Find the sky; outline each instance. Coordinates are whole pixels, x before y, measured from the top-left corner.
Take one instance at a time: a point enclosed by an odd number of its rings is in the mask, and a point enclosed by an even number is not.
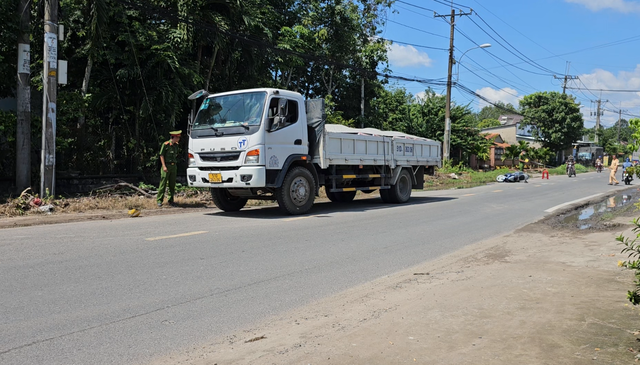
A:
[[[601,99],[601,125],[608,127],[616,124],[621,109],[623,119],[640,118],[640,5],[640,1],[624,0],[454,0],[452,5],[450,0],[397,0],[386,13],[386,24],[379,36],[393,42],[388,49],[389,65],[392,75],[421,80],[437,80],[435,85],[422,82],[390,80],[392,85],[405,88],[414,95],[419,95],[430,86],[436,93],[445,95],[447,74],[451,8],[468,15],[456,17],[454,39],[454,58],[458,63],[453,67],[454,81],[494,102],[499,101],[517,106],[521,97],[540,91],[563,91],[564,75],[569,76],[566,93],[574,96],[581,106],[586,128],[595,126],[597,101]],[[452,99],[456,104],[469,105],[475,112],[487,105],[483,100],[453,88]],[[486,48],[474,48],[487,43],[492,45]],[[434,17],[434,12],[448,18]]]

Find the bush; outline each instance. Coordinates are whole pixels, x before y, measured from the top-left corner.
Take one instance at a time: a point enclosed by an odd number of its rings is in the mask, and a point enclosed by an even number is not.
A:
[[[564,164],[552,169],[548,170],[550,175],[561,175],[566,174],[566,164]],[[589,171],[590,170],[586,167],[580,164],[575,164],[575,167],[576,173],[585,173]]]
[[[620,253],[628,254],[629,261],[619,261],[617,266],[632,270],[635,272],[634,289],[627,292],[627,299],[634,305],[640,304],[640,241],[640,217],[633,220],[635,227],[632,232],[636,233],[636,237],[632,240],[622,235],[622,234],[615,239],[625,246]]]

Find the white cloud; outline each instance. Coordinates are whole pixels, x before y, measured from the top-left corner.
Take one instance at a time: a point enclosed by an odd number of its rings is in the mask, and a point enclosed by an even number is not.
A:
[[[566,2],[571,3],[580,4],[593,11],[597,11],[609,9],[623,13],[627,13],[640,12],[640,2],[635,1],[621,0],[565,0]]]
[[[420,66],[429,67],[432,65],[432,61],[427,53],[421,52],[412,46],[408,45],[406,46],[395,44],[391,44],[388,48],[389,63],[401,67],[405,67]]]
[[[640,64],[632,71],[621,71],[616,75],[609,71],[600,69],[595,69],[591,73],[578,75],[580,82],[572,86],[586,87],[592,91],[582,90],[572,90],[572,94],[576,95],[580,100],[584,107],[582,109],[584,118],[587,125],[591,126],[595,120],[595,112],[597,108],[596,104],[585,100],[587,98],[593,101],[600,99],[603,101],[601,107],[605,109],[604,114],[601,118],[601,124],[607,126],[615,124],[618,119],[618,114],[610,111],[616,111],[622,108],[632,114],[638,114],[638,108],[640,105],[640,93],[622,93],[600,92],[599,89],[608,90],[640,90]],[[623,115],[623,119],[628,119],[633,117]]]
[[[511,104],[518,109],[519,101],[522,97],[517,95],[517,91],[511,88],[505,88],[498,90],[488,87],[477,90],[476,89],[476,93],[481,95],[489,100],[494,103],[500,101],[506,104]],[[484,101],[480,100],[479,108],[481,109],[489,104]]]

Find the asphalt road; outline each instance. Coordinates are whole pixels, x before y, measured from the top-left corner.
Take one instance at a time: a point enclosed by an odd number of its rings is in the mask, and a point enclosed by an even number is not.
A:
[[[131,219],[74,223],[0,230],[0,364],[121,364],[144,363],[152,358],[202,344],[251,325],[268,317],[435,258],[481,240],[506,233],[544,216],[561,204],[626,188],[607,186],[607,171],[601,174],[589,173],[570,179],[564,176],[533,180],[529,183],[494,184],[471,189],[414,193],[410,203],[403,205],[385,205],[377,196],[347,204],[320,203],[306,216],[282,216],[277,208],[253,208],[230,215],[218,211],[147,217]]]

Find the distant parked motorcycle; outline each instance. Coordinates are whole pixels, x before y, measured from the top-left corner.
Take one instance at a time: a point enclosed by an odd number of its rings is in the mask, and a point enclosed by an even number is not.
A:
[[[508,173],[504,175],[498,175],[496,179],[499,182],[518,182],[522,181],[526,183],[528,183],[529,175],[525,173],[520,171],[517,171],[512,173]]]

